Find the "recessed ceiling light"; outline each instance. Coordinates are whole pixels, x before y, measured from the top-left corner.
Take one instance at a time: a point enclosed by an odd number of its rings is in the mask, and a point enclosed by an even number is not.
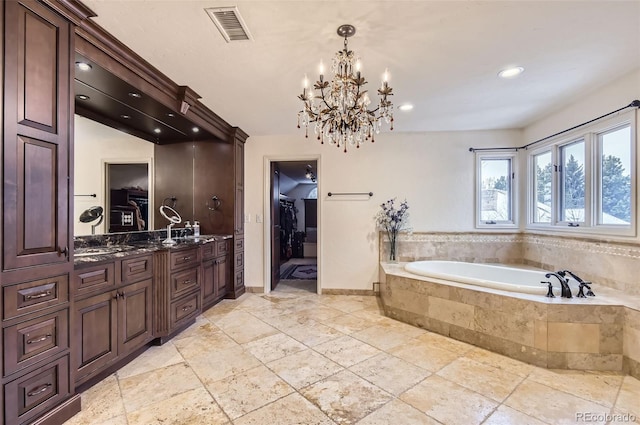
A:
[[[498,76],[502,78],[512,78],[517,76],[521,74],[524,70],[524,68],[520,66],[516,66],[518,67],[505,68],[507,69],[501,70],[498,74]]]
[[[136,98],[140,98],[143,96],[139,93],[135,92],[130,92],[127,94],[131,97]]]
[[[193,127],[192,130],[194,133],[198,133],[199,132],[199,128],[197,127]]]
[[[85,62],[75,62],[76,67],[80,70],[83,71],[88,71],[92,69],[92,66],[89,64]]]
[[[408,111],[412,110],[414,106],[411,104],[403,104],[398,107],[399,110],[404,111]]]
[[[176,115],[173,113],[167,113],[167,116],[169,117],[173,117]]]
[[[76,96],[76,98],[84,101],[89,100],[90,98],[89,96],[81,94],[80,94]]]
[[[157,134],[161,133],[161,129],[159,128],[155,128],[153,131]]]
[[[123,114],[119,116],[123,119],[129,119],[132,117],[129,115]]]

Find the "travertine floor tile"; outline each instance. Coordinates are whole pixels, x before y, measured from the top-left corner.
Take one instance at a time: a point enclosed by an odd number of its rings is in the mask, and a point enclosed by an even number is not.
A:
[[[127,413],[128,425],[172,424],[206,425],[216,425],[231,424],[228,418],[206,390],[201,387],[196,389],[179,394],[168,399],[146,405],[142,408],[133,412]]]
[[[318,345],[313,348],[315,350],[337,363],[345,367],[349,367],[376,355],[381,351],[373,347],[349,336],[343,336],[341,337]]]
[[[436,373],[438,375],[455,383],[485,396],[497,402],[502,402],[515,388],[524,378],[486,364],[474,361],[463,357],[455,360]]]
[[[603,405],[607,407],[613,407],[624,376],[604,373],[586,373],[581,371],[561,370],[549,370],[537,368],[530,373],[529,379],[539,383],[577,396]]]
[[[552,424],[548,424],[504,405],[500,405],[482,425],[554,425]]]
[[[287,425],[334,425],[335,423],[313,404],[297,393],[294,393],[287,396],[243,416],[234,421],[234,425],[264,425],[268,424]]]
[[[265,323],[254,317],[253,322],[249,325],[243,325],[232,327],[228,327],[224,328],[224,332],[235,341],[240,344],[246,343],[261,338],[278,333],[279,331],[275,328]]]
[[[216,325],[202,315],[201,315],[196,318],[196,322],[183,331],[179,333],[172,338],[172,341],[175,342],[185,338],[194,337],[206,336],[212,333],[214,333],[220,330]]]
[[[223,315],[211,317],[208,317],[216,326],[224,330],[228,328],[243,326],[253,326],[256,322],[256,317],[243,310],[237,309]]]
[[[429,372],[403,360],[385,353],[381,353],[356,365],[351,367],[350,370],[361,377],[383,389],[397,396],[418,383],[431,374]]]
[[[394,399],[369,415],[356,424],[360,425],[439,425],[439,422],[398,399]]]
[[[181,363],[161,369],[119,380],[123,399],[126,411],[131,412],[138,410],[151,403],[168,399],[174,396],[201,386],[201,384],[191,368],[185,363]]]
[[[391,354],[429,371],[435,372],[458,358],[457,354],[451,351],[439,348],[415,339],[411,339],[404,344],[387,351]]]
[[[565,425],[574,424],[579,421],[577,415],[581,413],[589,413],[593,414],[608,413],[610,409],[600,405],[538,383],[530,380],[526,379],[513,393],[504,403],[506,405],[550,424],[557,425]],[[592,423],[605,423],[603,422],[589,422]]]
[[[81,394],[82,411],[64,425],[89,425],[107,423],[117,424],[124,418],[124,424],[126,424],[125,411],[123,402],[118,382],[115,375],[111,375]]]
[[[185,362],[182,356],[171,341],[161,346],[152,346],[135,359],[117,371],[117,375],[120,379],[125,378],[159,369],[176,364]]]
[[[344,369],[343,367],[312,350],[308,349],[266,364],[268,367],[296,389],[300,389],[336,373]]]
[[[623,380],[617,400],[615,404],[615,408],[620,411],[632,414],[639,418],[637,421],[640,422],[640,380],[630,376],[625,376]]]
[[[459,341],[431,332],[425,332],[425,333],[416,337],[417,340],[426,344],[429,345],[448,350],[461,355],[466,353],[473,349],[475,346]]]
[[[224,350],[211,350],[188,359],[189,364],[202,382],[206,385],[261,365],[260,361],[243,348],[238,346]]]
[[[284,331],[289,335],[307,346],[312,347],[338,338],[345,335],[335,329],[320,323],[313,321],[309,321],[308,323],[300,325],[296,325],[285,329]]]
[[[465,353],[465,357],[502,369],[514,374],[524,377],[528,376],[531,371],[535,368],[535,366],[483,349],[476,347],[472,347],[472,349]]]
[[[411,389],[401,395],[400,399],[426,414],[447,425],[472,425],[479,424],[497,407],[498,403],[436,375],[432,375]]]
[[[330,320],[335,317],[342,315],[345,312],[326,306],[321,305],[317,305],[303,310],[298,310],[295,314],[300,317],[307,317],[314,320],[319,321],[323,321]]]
[[[404,332],[399,328],[380,325],[375,325],[362,330],[363,331],[354,332],[351,336],[377,348],[385,351],[396,347],[404,345],[415,337],[415,332]],[[417,327],[413,329],[420,331]]]
[[[241,346],[228,336],[223,331],[217,331],[204,335],[194,336],[173,341],[173,344],[178,350],[184,359],[188,360],[200,355],[205,355],[211,352],[213,347],[217,350],[224,350],[232,348]]]
[[[359,420],[380,407],[392,399],[391,395],[347,370],[345,370],[300,390],[301,394],[317,406],[335,422],[343,424],[354,424]]]
[[[254,356],[264,363],[267,363],[300,351],[305,350],[307,347],[289,336],[282,333],[279,333],[255,340],[245,344],[244,347]]]
[[[221,380],[206,385],[207,388],[224,411],[232,420],[237,418],[272,402],[293,392],[293,388],[280,378],[264,366],[260,366],[242,373],[233,375]]]
[[[355,316],[351,314],[343,314],[343,315],[335,317],[331,319],[323,322],[328,326],[333,328],[345,334],[351,334],[365,329],[372,326],[370,322],[362,318]]]

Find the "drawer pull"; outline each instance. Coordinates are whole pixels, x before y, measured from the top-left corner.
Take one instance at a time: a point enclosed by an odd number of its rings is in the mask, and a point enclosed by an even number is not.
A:
[[[183,261],[190,261],[191,259],[191,257],[189,256],[185,256],[184,258],[183,256]]]
[[[36,389],[32,391],[27,393],[27,396],[31,397],[45,392],[46,391],[53,385],[49,383],[47,383]]]
[[[44,341],[52,336],[52,334],[47,334],[40,337],[28,340],[27,341],[26,343],[29,344],[38,343]]]
[[[182,311],[187,311],[193,308],[193,305],[186,305],[188,306],[184,306],[182,309]]]
[[[183,285],[187,285],[191,283],[192,281],[189,279],[186,280],[182,282]]]
[[[25,298],[26,300],[30,300],[35,299],[46,297],[52,295],[52,292],[50,291],[47,291],[43,292],[31,295],[26,295]]]

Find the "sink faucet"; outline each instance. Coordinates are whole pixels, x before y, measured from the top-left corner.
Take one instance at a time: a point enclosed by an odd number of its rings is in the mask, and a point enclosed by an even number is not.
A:
[[[590,286],[593,283],[585,281],[578,276],[572,272],[568,270],[563,271],[558,272],[561,276],[565,276],[568,274],[579,283],[579,289],[577,297],[581,298],[585,298],[586,296],[595,296]],[[583,293],[585,287],[588,291],[585,297],[584,291]]]
[[[561,286],[561,297],[566,298],[572,298],[572,294],[570,288],[568,284],[568,279],[564,278],[563,275],[564,271],[559,271],[561,272],[552,272],[545,274],[545,278],[550,278],[552,276],[556,277],[560,282]]]

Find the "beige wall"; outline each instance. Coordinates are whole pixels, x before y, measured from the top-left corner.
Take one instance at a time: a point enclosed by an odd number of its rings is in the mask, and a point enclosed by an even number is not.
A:
[[[474,155],[468,151],[469,147],[498,146],[516,146],[522,143],[521,132],[515,130],[438,133],[405,133],[395,132],[380,134],[374,144],[367,144],[359,149],[351,148],[348,153],[328,145],[322,145],[313,138],[305,139],[302,129],[298,135],[251,137],[246,144],[245,169],[245,211],[253,219],[245,225],[245,282],[247,286],[261,287],[265,285],[265,261],[269,258],[265,248],[265,227],[268,223],[268,182],[265,178],[265,168],[268,161],[318,159],[319,251],[320,286],[324,289],[349,289],[370,290],[378,275],[378,237],[373,218],[381,203],[390,198],[407,199],[410,205],[411,223],[414,229],[421,231],[471,231],[474,225]],[[328,197],[326,192],[373,192],[375,196]],[[264,215],[264,223],[255,222],[256,214]],[[402,116],[398,115],[396,128],[401,128]]]
[[[104,161],[108,160],[112,162],[153,161],[153,154],[154,144],[79,116],[75,114],[74,151],[74,194],[97,194],[97,198],[87,197],[74,197],[74,235],[86,235],[91,233],[91,224],[81,223],[78,219],[82,211],[94,205],[105,206],[105,192],[103,178]],[[96,230],[96,234],[105,232],[104,222]]]

